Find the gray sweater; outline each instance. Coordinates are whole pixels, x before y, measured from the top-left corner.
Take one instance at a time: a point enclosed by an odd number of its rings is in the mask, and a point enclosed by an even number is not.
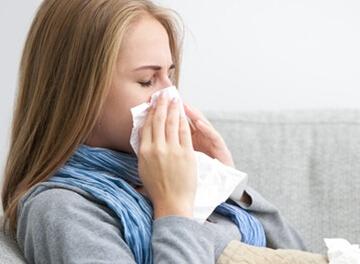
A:
[[[78,264],[87,263],[118,263],[135,264],[135,259],[130,249],[123,239],[123,229],[113,212],[104,205],[97,202],[91,195],[76,187],[70,187],[55,183],[43,182],[30,189],[22,198],[19,203],[18,212],[17,241],[28,263],[74,263]],[[168,216],[159,218],[153,221],[153,231],[151,240],[153,252],[153,259],[155,264],[170,263],[188,263],[205,264],[214,263],[231,240],[241,240],[241,235],[236,225],[230,220],[216,213],[212,213],[203,225],[190,218],[178,216]],[[260,220],[264,227],[267,240],[267,247],[276,248],[289,248],[305,250],[305,246],[296,231],[287,224],[277,209],[254,190],[249,187],[246,190],[252,200],[251,206],[247,206],[239,201],[234,201],[240,206],[246,209]]]

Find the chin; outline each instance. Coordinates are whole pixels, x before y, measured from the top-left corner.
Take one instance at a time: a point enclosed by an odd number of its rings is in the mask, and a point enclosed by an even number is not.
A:
[[[136,155],[131,145],[130,144],[129,142],[128,145],[124,146],[117,146],[110,149],[112,149],[116,151],[123,152],[129,154]]]

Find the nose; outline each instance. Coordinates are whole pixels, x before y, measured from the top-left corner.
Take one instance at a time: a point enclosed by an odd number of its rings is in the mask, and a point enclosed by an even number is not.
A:
[[[161,87],[160,89],[166,88],[173,85],[173,84],[169,77],[166,75],[163,79],[162,84],[161,82]]]
[[[169,76],[167,76],[163,78],[160,84],[158,89],[156,90],[159,91],[163,89],[167,88],[173,85],[172,81],[167,77]]]
[[[169,87],[173,85],[172,81],[170,79],[166,74],[165,77],[161,78],[161,81],[158,88],[157,87],[156,92],[160,91],[161,90]],[[150,103],[151,99],[151,94],[148,100],[148,103]]]

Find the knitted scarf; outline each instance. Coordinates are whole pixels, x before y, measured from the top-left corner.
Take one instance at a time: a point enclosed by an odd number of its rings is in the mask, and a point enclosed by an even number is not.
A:
[[[100,204],[104,204],[114,212],[123,227],[123,237],[135,257],[136,263],[143,264],[148,264],[153,263],[151,240],[153,216],[153,209],[152,204],[149,198],[134,189],[142,184],[138,174],[138,163],[137,156],[104,148],[88,146],[82,143],[65,164],[48,181],[77,187],[91,194]],[[264,230],[260,222],[239,206],[224,202],[216,207],[215,212],[225,216],[232,220],[237,226],[241,234],[241,241],[248,244],[258,246],[265,246],[266,242]]]

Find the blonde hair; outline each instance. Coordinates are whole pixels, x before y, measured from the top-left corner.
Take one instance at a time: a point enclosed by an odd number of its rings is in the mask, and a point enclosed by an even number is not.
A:
[[[4,231],[8,230],[16,237],[17,209],[19,199],[33,186],[48,179],[62,166],[80,144],[89,136],[98,118],[110,85],[113,69],[126,32],[130,25],[145,15],[149,15],[159,21],[167,31],[172,58],[175,65],[174,84],[178,87],[182,44],[183,40],[183,24],[176,19],[181,17],[173,10],[159,6],[147,0],[45,0],[41,4],[33,21],[24,47],[19,70],[18,91],[14,110],[9,151],[5,168],[5,174],[2,192],[2,202],[5,220],[3,225]]]

